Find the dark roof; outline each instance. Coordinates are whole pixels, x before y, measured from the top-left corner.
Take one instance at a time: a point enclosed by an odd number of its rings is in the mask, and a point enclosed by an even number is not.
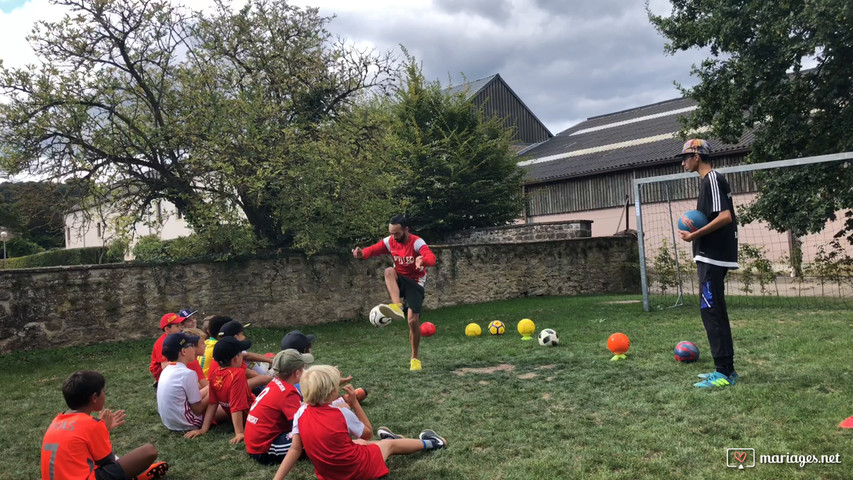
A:
[[[683,141],[676,135],[680,128],[679,118],[696,108],[695,100],[682,97],[645,106],[590,118],[523,152],[520,164],[527,172],[526,183],[537,183],[652,165],[673,160],[680,154]],[[724,144],[715,140],[709,140],[713,155],[723,152],[746,151],[754,138],[751,132],[744,135],[737,144]]]
[[[466,100],[469,100],[499,75],[495,74],[484,78],[461,84],[461,85],[449,87],[444,90],[451,96],[462,92],[466,92]]]

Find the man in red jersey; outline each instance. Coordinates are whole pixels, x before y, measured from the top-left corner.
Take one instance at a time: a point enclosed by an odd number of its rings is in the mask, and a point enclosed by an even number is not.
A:
[[[435,265],[436,258],[423,239],[410,233],[408,221],[403,215],[395,215],[390,219],[389,230],[390,235],[377,243],[363,249],[357,247],[352,250],[354,258],[368,258],[386,253],[392,256],[394,267],[385,268],[385,281],[392,303],[379,307],[382,313],[390,318],[401,320],[407,316],[403,313],[407,311],[411,350],[410,370],[421,370],[422,366],[419,357],[420,327],[420,315],[425,293],[426,267]]]

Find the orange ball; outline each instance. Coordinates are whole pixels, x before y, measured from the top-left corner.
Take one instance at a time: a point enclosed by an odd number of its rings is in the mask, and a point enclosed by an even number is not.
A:
[[[425,322],[420,325],[421,336],[428,337],[434,335],[436,332],[436,328],[434,324],[430,322]]]
[[[630,346],[630,340],[625,334],[621,333],[614,333],[608,338],[607,343],[607,347],[612,353],[616,355],[620,355],[625,354],[628,350]]]

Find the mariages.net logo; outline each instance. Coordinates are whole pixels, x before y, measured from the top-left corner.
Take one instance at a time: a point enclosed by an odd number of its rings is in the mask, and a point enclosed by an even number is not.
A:
[[[801,468],[808,464],[840,464],[840,454],[824,455],[805,455],[786,453],[787,454],[758,455],[758,463],[763,464],[793,464],[797,465]],[[726,467],[742,469],[755,467],[756,463],[756,453],[754,448],[726,448]]]

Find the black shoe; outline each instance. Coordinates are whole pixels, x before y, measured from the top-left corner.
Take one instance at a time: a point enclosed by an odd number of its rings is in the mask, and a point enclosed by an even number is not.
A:
[[[377,429],[378,436],[381,440],[388,439],[401,439],[405,437],[395,434],[387,427],[382,426]]]
[[[419,439],[424,440],[431,441],[433,445],[433,449],[441,449],[445,448],[447,443],[445,439],[432,430],[428,429],[423,431],[419,435]]]

